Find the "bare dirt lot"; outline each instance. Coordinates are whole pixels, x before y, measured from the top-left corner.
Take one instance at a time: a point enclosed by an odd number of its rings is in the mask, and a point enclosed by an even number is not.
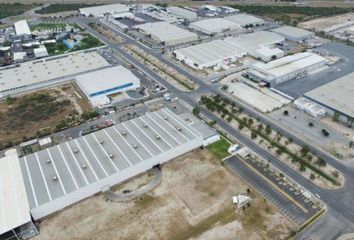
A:
[[[222,239],[287,239],[294,226],[291,222],[279,213],[251,189],[250,195],[252,199],[251,204],[244,209],[235,207],[231,201],[232,196],[239,193],[247,193],[248,186],[238,177],[230,173],[216,161],[207,150],[198,150],[185,155],[166,164],[162,168],[163,178],[161,184],[151,192],[133,201],[120,203],[106,201],[103,194],[99,194],[73,206],[43,221],[40,225],[40,234],[34,240],[49,239],[161,239]],[[146,182],[152,177],[148,174],[144,174],[117,188],[119,192],[125,189],[133,189]]]

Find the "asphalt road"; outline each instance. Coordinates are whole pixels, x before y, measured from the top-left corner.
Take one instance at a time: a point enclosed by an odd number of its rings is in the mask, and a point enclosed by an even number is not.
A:
[[[352,205],[354,201],[354,186],[350,183],[354,175],[354,166],[353,161],[344,163],[337,160],[328,154],[307,142],[300,137],[292,133],[267,117],[242,102],[231,99],[237,106],[242,107],[246,113],[252,117],[257,118],[263,123],[271,126],[273,130],[279,132],[284,136],[288,138],[292,138],[294,142],[300,145],[309,145],[312,152],[342,172],[346,179],[346,183],[341,189],[335,190],[331,190],[323,189],[318,187],[262,148],[257,145],[247,137],[242,135],[236,130],[231,127],[222,119],[217,117],[211,112],[202,107],[202,113],[210,119],[217,119],[218,125],[222,129],[233,136],[246,146],[265,159],[270,159],[273,165],[306,189],[321,196],[322,201],[326,202],[328,211],[320,220],[313,225],[302,232],[298,239],[310,239],[314,237],[317,239],[333,239],[342,233],[354,231],[354,209]],[[88,27],[88,31],[105,42],[110,47],[121,54],[136,67],[153,79],[161,83],[168,88],[169,91],[179,98],[193,106],[197,105],[199,97],[204,94],[223,94],[219,89],[219,85],[208,84],[204,81],[192,75],[182,68],[164,59],[159,52],[145,47],[139,44],[140,47],[159,58],[161,60],[175,68],[183,74],[193,80],[199,85],[198,89],[190,93],[183,92],[178,89],[167,81],[163,79],[121,49],[122,44],[118,44],[110,43],[107,39]],[[76,22],[85,25],[94,19],[75,19]],[[128,44],[138,44],[123,34],[120,34]]]

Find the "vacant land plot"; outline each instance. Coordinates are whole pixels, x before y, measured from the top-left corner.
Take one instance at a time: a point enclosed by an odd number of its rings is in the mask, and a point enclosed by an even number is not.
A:
[[[1,3],[0,6],[0,19],[6,17],[19,15],[24,13],[24,12],[36,7],[40,6],[41,4],[32,3],[32,4],[13,3]]]
[[[336,25],[342,24],[346,24],[344,23],[354,20],[354,14],[352,13],[346,13],[348,14],[343,14],[335,16],[319,18],[304,22],[300,23],[299,26],[300,26],[307,29],[313,29],[316,31],[322,31],[326,29],[330,28]]]
[[[9,98],[2,102],[0,102],[0,148],[17,144],[27,139],[36,137],[44,132],[51,132],[62,120],[73,119],[77,116],[81,107],[78,103],[74,103],[74,101],[77,96],[72,95],[72,97],[68,96],[60,87],[56,88],[45,90],[15,98]]]
[[[284,217],[277,212],[260,197],[251,190],[249,194],[252,198],[250,206],[238,209],[231,202],[232,196],[239,193],[247,193],[247,187],[241,179],[221,167],[218,161],[206,149],[192,152],[170,162],[162,167],[163,176],[162,183],[153,191],[133,201],[120,203],[105,201],[103,194],[92,197],[61,212],[43,221],[40,225],[40,235],[33,239],[39,240],[44,239],[120,239],[171,239],[175,240],[194,239],[239,239],[284,239],[288,237],[293,225]],[[127,189],[131,190],[145,182],[149,177],[147,173],[119,187],[120,191]]]
[[[49,6],[41,8],[42,9],[36,10],[36,13],[41,14],[45,14],[61,12],[66,11],[74,11],[80,9],[78,8],[83,8],[87,7],[96,6],[100,4],[91,4],[81,3],[63,4],[57,3],[55,4],[50,4]]]

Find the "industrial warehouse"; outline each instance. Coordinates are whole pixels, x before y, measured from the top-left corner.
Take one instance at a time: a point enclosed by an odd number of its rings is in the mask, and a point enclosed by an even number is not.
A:
[[[115,67],[105,68],[97,71],[84,74],[80,75],[76,77],[76,83],[89,100],[94,107],[102,107],[110,103],[110,100],[108,96],[114,94],[130,90],[134,90],[140,87],[140,80],[133,74],[127,69],[122,66],[113,66]]]
[[[235,15],[227,16],[225,19],[232,21],[236,23],[237,23],[243,27],[252,27],[262,25],[266,22],[263,19],[246,14],[237,14]]]
[[[241,29],[241,25],[232,21],[222,18],[213,18],[209,19],[201,20],[194,22],[192,22],[189,26],[189,28],[196,30],[208,35],[213,35],[227,32]]]
[[[201,70],[201,69],[216,66],[225,63],[230,63],[234,62],[238,59],[246,55],[246,52],[238,47],[230,41],[226,40],[216,40],[209,42],[196,45],[180,49],[174,51],[174,54],[178,60],[184,63],[193,68]]]
[[[26,91],[56,84],[71,80],[78,74],[90,72],[111,66],[101,55],[94,51],[88,52],[75,53],[58,57],[52,57],[41,60],[37,60],[16,65],[14,65],[0,68],[0,98],[10,95]]]
[[[354,94],[354,73],[350,73],[340,78],[326,84],[308,92],[304,94],[305,97],[311,100],[324,107],[330,115],[334,115],[336,113],[340,113],[339,120],[345,123],[352,124],[354,123],[350,120],[354,118],[354,107],[352,103]]]
[[[92,16],[97,17],[102,17],[107,14],[113,14],[111,15],[117,14],[124,13],[129,11],[129,7],[125,6],[127,5],[119,4],[110,4],[108,5],[96,6],[84,8],[79,9],[79,13],[86,17]]]
[[[256,80],[265,82],[272,86],[276,85],[283,82],[293,79],[303,77],[309,72],[320,69],[321,67],[325,66],[327,60],[323,57],[313,53],[307,52],[291,55],[266,63],[254,63],[248,73],[250,77]]]
[[[11,154],[12,165],[5,176],[9,176],[6,180],[0,182],[2,189],[21,190],[18,194],[24,193],[24,187],[26,194],[22,197],[18,196],[18,200],[22,202],[21,212],[23,216],[16,221],[10,222],[4,222],[1,226],[2,234],[6,231],[11,231],[18,228],[20,224],[31,222],[30,213],[35,222],[97,193],[107,190],[111,187],[148,170],[155,166],[162,164],[174,158],[218,139],[216,132],[208,130],[207,138],[212,140],[202,138],[205,134],[199,132],[203,128],[194,129],[192,124],[186,124],[182,118],[168,109],[162,109],[155,112],[149,112],[139,117],[58,145],[26,156],[19,159],[15,153]],[[5,206],[18,205],[8,198],[4,194],[0,202],[3,210]],[[15,216],[13,207],[6,211],[3,216]],[[33,229],[27,227],[25,233],[23,229],[17,235],[24,234],[30,230],[36,233]],[[15,173],[18,178],[16,182],[10,181]],[[0,162],[9,164],[9,160],[4,157]]]
[[[267,62],[284,56],[284,51],[278,48],[276,44],[282,44],[285,40],[285,38],[275,33],[264,31],[260,31],[248,34],[247,34],[232,38],[233,42],[242,49],[246,51],[249,55],[253,57],[261,60]]]
[[[168,7],[168,11],[178,17],[186,19],[189,21],[193,21],[197,19],[197,13],[186,9],[181,7],[175,6],[170,6],[172,7]]]
[[[283,36],[284,37],[288,40],[290,41],[297,42],[301,42],[305,40],[315,36],[316,35],[312,32],[299,28],[291,26],[281,26],[283,27],[276,28],[271,30],[271,31]]]
[[[138,30],[149,36],[154,40],[167,46],[172,46],[174,45],[186,43],[198,40],[198,35],[195,33],[190,32],[187,30],[178,27],[174,25],[170,24],[166,22],[156,22],[154,23],[147,23],[135,26]]]

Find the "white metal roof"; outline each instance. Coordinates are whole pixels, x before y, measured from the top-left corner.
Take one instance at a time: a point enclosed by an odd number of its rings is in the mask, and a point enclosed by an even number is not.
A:
[[[31,221],[29,203],[27,197],[24,183],[22,175],[18,156],[16,151],[17,150],[13,149],[6,152],[6,156],[0,159],[0,235],[26,223]]]
[[[76,74],[83,73],[99,69],[110,65],[103,57],[96,52],[82,52],[80,53],[75,53],[68,55],[58,57],[54,57],[23,63],[19,65],[14,65],[0,68],[0,93],[2,92],[5,94],[9,91],[20,88],[24,88],[32,84],[39,84],[51,80],[55,80],[55,79],[73,76]]]
[[[175,52],[182,55],[197,64],[200,65],[210,62],[226,59],[232,57],[236,55],[246,55],[246,52],[235,45],[231,41],[223,40],[216,40],[209,42],[200,44],[176,50]]]
[[[271,30],[271,31],[279,34],[285,37],[299,38],[300,39],[306,38],[314,35],[314,33],[303,29],[291,26],[281,26],[283,27],[276,28]]]
[[[222,18],[209,18],[211,19],[199,20],[201,21],[192,22],[189,26],[189,27],[203,32],[208,34],[219,33],[227,31],[241,28],[241,25],[232,21]]]
[[[198,17],[196,12],[183,8],[176,6],[167,7],[169,8],[167,9],[173,14],[178,17],[186,18],[187,19],[191,21],[197,19],[197,17]]]
[[[26,20],[23,20],[19,21],[14,23],[14,24],[16,35],[21,35],[25,34],[30,35],[31,33],[31,32]]]
[[[21,168],[23,175],[32,215],[35,220],[39,219],[101,191],[108,186],[112,186],[144,172],[156,165],[161,164],[196,148],[203,144],[203,138],[174,113],[168,109],[162,109],[155,112],[148,112],[141,116],[72,140],[26,156],[20,159]]]
[[[113,66],[115,67],[106,68],[93,72],[91,72],[77,76],[76,80],[82,91],[87,95],[93,94],[97,92],[105,91],[111,89],[121,86],[125,84],[131,83],[135,86],[140,84],[140,80],[129,70],[122,66]]]
[[[156,22],[154,23],[148,23],[142,24],[135,26],[135,27],[144,31],[145,33],[150,34],[156,38],[158,38],[160,42],[165,42],[174,41],[179,39],[183,39],[191,37],[197,40],[198,37],[197,34],[193,33],[166,22]]]
[[[259,24],[263,24],[264,22],[264,20],[260,18],[251,15],[245,14],[234,14],[236,15],[227,16],[226,19],[237,23],[241,25],[242,26],[250,25],[250,24],[254,25]]]
[[[253,68],[258,69],[265,73],[273,78],[283,76],[308,67],[321,62],[326,62],[326,59],[319,55],[312,53],[308,52],[300,53],[284,57],[267,63],[257,63],[253,64]]]
[[[79,10],[81,14],[83,14],[87,16],[91,15],[96,16],[102,16],[107,13],[113,14],[124,13],[122,12],[127,12],[129,11],[129,7],[125,5],[121,4],[107,4],[109,5],[93,6],[95,7],[80,8]]]
[[[305,93],[305,97],[309,98],[323,105],[345,114],[354,118],[354,73],[350,73],[338,79],[317,88],[309,92]]]

